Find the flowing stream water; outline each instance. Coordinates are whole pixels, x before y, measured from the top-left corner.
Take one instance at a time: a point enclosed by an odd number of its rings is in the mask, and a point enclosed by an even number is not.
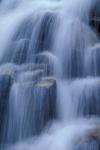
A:
[[[100,36],[96,29],[97,29],[97,25],[95,29],[89,22],[96,17],[100,11],[98,0],[0,0],[0,150],[75,150],[99,150],[100,148],[100,105],[100,49]],[[94,9],[95,7],[95,16],[91,15]]]

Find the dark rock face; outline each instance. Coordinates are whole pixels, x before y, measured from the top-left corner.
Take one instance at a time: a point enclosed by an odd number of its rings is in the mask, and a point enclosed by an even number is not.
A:
[[[100,1],[98,0],[96,0],[95,5],[93,6],[91,11],[90,12],[90,23],[91,25],[94,29],[95,30],[100,34]]]
[[[6,116],[7,109],[9,101],[9,95],[12,82],[12,79],[10,73],[9,75],[5,74],[0,74],[0,135],[3,134],[2,133],[3,127],[5,123],[4,121]],[[1,135],[0,137],[0,141],[1,139]]]

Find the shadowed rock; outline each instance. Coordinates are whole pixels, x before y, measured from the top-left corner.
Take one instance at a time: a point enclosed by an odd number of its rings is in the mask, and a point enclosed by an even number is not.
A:
[[[4,73],[0,74],[0,141],[1,141],[3,126],[4,128],[5,122],[4,122],[6,115],[7,111],[7,107],[9,103],[8,99],[9,101],[9,95],[12,82],[12,76],[9,74],[2,74]]]
[[[92,8],[90,12],[90,24],[94,29],[95,30],[100,34],[100,1],[98,0],[96,0],[96,1]]]

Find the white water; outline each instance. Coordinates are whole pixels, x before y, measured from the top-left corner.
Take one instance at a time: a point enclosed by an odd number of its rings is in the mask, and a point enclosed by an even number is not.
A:
[[[30,150],[42,150],[40,149],[49,150],[56,150],[54,149],[62,150],[60,149],[65,150],[67,148],[71,150],[76,147],[74,146],[78,143],[86,141],[92,136],[90,135],[95,135],[99,137],[100,132],[99,125],[100,122],[95,119],[91,120],[93,119],[88,120],[86,119],[82,119],[72,122],[60,124],[56,123],[52,124],[54,125],[48,130],[50,131],[45,132],[39,137],[35,137],[24,142],[19,144],[12,147],[11,145],[10,150],[23,150],[21,149]]]
[[[100,61],[99,53],[93,52],[100,48],[99,44],[99,38],[97,34],[89,24],[90,11],[97,0],[32,0],[2,0],[0,7],[0,61],[2,65],[0,68],[0,72],[6,72],[8,75],[9,69],[12,77],[16,72],[20,74],[14,78],[14,82],[11,87],[9,97],[9,102],[6,116],[4,119],[4,127],[2,132],[3,140],[6,138],[9,144],[2,144],[0,150],[56,150],[72,150],[77,143],[79,143],[92,136],[100,137],[100,118],[99,120],[100,114],[100,94],[99,69],[96,60]],[[44,76],[43,69],[40,68],[33,74],[32,70],[32,65],[35,61],[36,58],[38,63],[49,64],[50,73],[57,81],[57,102],[56,102],[57,114],[56,119],[47,124],[46,128],[42,131],[41,135],[32,135],[36,132],[35,128],[41,127],[45,124],[42,119],[44,111],[44,98],[45,91],[40,89],[33,91],[33,77],[40,73]],[[26,68],[28,64],[31,65],[28,71]],[[93,64],[93,71],[91,68]],[[98,59],[96,58],[98,53]],[[54,98],[53,101],[56,101]]]

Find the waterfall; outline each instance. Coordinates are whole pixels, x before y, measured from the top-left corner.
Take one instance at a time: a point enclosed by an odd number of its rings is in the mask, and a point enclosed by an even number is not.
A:
[[[78,149],[86,150],[100,150],[100,69],[99,71],[100,62],[100,4],[99,0],[31,0],[1,0],[0,3],[0,150],[67,150],[80,150]]]

